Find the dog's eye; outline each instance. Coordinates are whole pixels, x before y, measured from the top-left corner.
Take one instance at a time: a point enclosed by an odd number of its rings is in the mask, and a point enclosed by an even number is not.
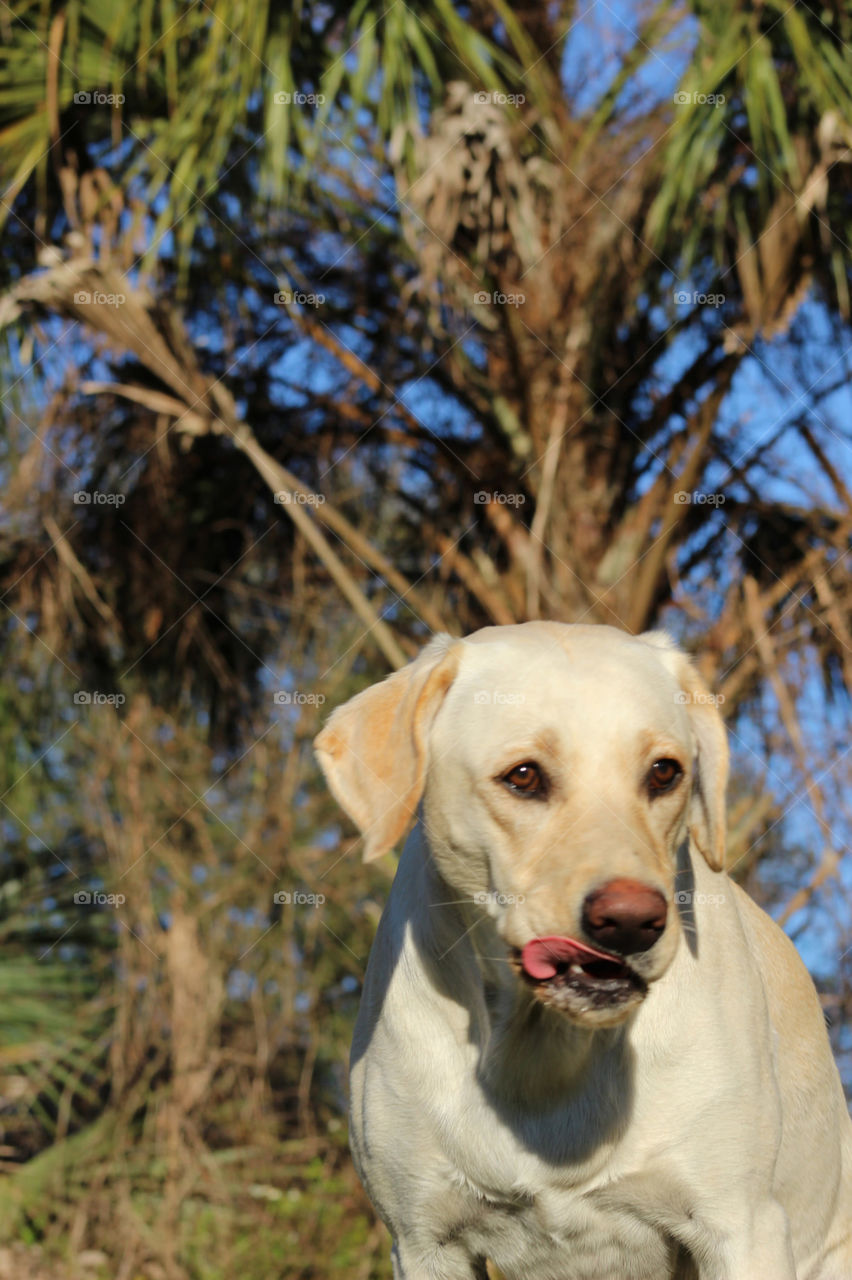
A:
[[[546,778],[539,766],[534,762],[526,761],[515,766],[500,779],[512,792],[525,796],[543,796],[546,790]]]
[[[668,791],[674,787],[683,775],[683,771],[677,760],[670,758],[661,758],[652,764],[648,777],[648,786],[652,795]]]

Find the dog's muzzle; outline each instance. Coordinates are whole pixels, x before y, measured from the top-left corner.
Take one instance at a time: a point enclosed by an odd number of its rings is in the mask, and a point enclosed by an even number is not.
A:
[[[616,1007],[641,1000],[647,992],[647,983],[622,957],[591,947],[572,938],[556,936],[531,939],[515,956],[516,965],[537,998],[552,1007],[575,1013]]]

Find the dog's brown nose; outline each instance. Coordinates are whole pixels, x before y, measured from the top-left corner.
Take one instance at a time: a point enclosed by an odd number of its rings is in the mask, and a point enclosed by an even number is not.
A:
[[[662,894],[651,886],[626,878],[612,880],[586,897],[583,910],[583,926],[586,932],[596,943],[625,955],[646,951],[652,947],[664,930],[667,916],[667,903]]]

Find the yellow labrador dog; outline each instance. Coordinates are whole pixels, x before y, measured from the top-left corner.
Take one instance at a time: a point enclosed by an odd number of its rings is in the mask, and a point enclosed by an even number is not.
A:
[[[315,744],[331,790],[365,835],[367,859],[391,849],[421,810],[404,851],[370,959],[351,1061],[351,1143],[358,1171],[394,1239],[394,1273],[398,1280],[483,1280],[488,1258],[513,1280],[852,1280],[852,1127],[814,988],[789,939],[724,873],[727,743],[717,708],[686,658],[662,632],[634,637],[611,627],[534,622],[483,630],[462,641],[440,635],[409,666],[335,710]]]

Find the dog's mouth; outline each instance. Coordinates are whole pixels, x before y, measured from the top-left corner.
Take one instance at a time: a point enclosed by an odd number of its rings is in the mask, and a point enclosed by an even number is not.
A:
[[[647,983],[622,957],[602,951],[570,938],[552,936],[533,939],[514,953],[514,963],[538,1000],[555,1008],[579,1014],[637,1003],[647,994]]]

